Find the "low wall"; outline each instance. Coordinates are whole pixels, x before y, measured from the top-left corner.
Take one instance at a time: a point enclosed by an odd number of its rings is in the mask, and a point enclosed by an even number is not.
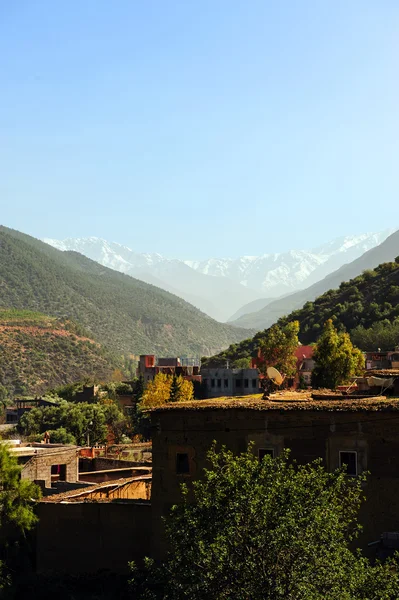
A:
[[[100,483],[110,481],[114,481],[123,478],[127,478],[150,474],[151,472],[151,468],[137,467],[128,467],[122,469],[122,468],[106,470],[82,472],[79,473],[79,479],[81,482],[96,483]]]
[[[140,562],[143,557],[150,555],[151,545],[151,503],[95,502],[88,502],[64,504],[55,504],[43,502],[38,504],[37,547],[37,573],[42,574],[50,574],[63,573],[72,574],[95,573],[101,570],[117,573],[128,573],[128,562],[132,560]]]

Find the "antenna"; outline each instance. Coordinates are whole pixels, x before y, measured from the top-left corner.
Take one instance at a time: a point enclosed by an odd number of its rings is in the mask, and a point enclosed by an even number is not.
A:
[[[270,380],[274,383],[279,386],[283,383],[284,379],[284,378],[281,374],[276,368],[272,367],[268,367],[267,370],[267,375]]]

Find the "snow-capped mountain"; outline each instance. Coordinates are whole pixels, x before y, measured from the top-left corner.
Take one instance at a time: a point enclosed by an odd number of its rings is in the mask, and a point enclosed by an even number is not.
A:
[[[309,250],[292,250],[282,253],[272,253],[259,256],[243,256],[237,259],[225,258],[212,258],[201,261],[170,259],[158,254],[137,253],[126,246],[95,237],[81,238],[69,238],[64,240],[44,239],[45,242],[63,251],[77,251],[107,267],[125,273],[172,292],[188,301],[218,320],[226,320],[244,305],[260,298],[273,298],[293,292],[313,284],[345,264],[354,260],[370,249],[383,242],[393,230],[337,238],[317,248]]]

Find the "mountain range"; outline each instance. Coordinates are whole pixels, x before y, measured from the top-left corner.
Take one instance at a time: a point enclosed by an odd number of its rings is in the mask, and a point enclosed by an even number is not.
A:
[[[62,252],[32,237],[5,227],[0,227],[0,308],[37,311],[48,316],[71,320],[84,328],[88,336],[116,355],[125,356],[149,353],[173,356],[189,356],[209,355],[248,336],[252,331],[217,322],[180,298],[168,292],[103,266],[76,252]]]
[[[241,316],[231,323],[235,325],[260,330],[269,327],[281,317],[301,308],[307,302],[312,302],[327,291],[338,287],[342,283],[360,275],[364,270],[373,269],[382,263],[393,261],[399,254],[399,230],[388,237],[379,245],[369,250],[353,261],[344,265],[326,277],[303,290],[271,302],[262,308],[254,312],[249,312]]]
[[[237,319],[246,313],[262,308],[275,298],[289,294],[306,287],[322,279],[343,265],[356,259],[385,240],[392,231],[382,231],[338,238],[311,250],[292,250],[282,253],[270,253],[259,256],[244,256],[237,258],[212,258],[202,261],[170,259],[156,253],[150,254],[138,253],[125,246],[96,237],[80,238],[70,238],[63,240],[47,239],[43,240],[61,251],[76,251],[105,266],[157,286],[181,297],[218,321],[228,321]],[[242,326],[240,322],[236,321],[237,326]]]

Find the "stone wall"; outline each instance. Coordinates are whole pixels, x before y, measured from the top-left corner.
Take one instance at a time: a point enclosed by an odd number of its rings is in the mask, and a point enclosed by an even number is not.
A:
[[[78,481],[78,466],[77,451],[75,447],[71,448],[52,448],[44,449],[38,448],[36,454],[30,458],[22,467],[21,478],[30,480],[44,482],[43,486],[50,489],[52,480],[51,467],[54,465],[65,465],[65,479],[62,474],[62,479],[71,483]],[[52,479],[58,479],[54,475]]]
[[[38,505],[37,545],[36,549],[37,573],[42,574],[68,573],[66,574],[95,573],[103,570],[115,573],[128,573],[128,561],[138,561],[150,553],[151,517],[151,507],[149,503],[87,502],[66,504],[43,502]]]

